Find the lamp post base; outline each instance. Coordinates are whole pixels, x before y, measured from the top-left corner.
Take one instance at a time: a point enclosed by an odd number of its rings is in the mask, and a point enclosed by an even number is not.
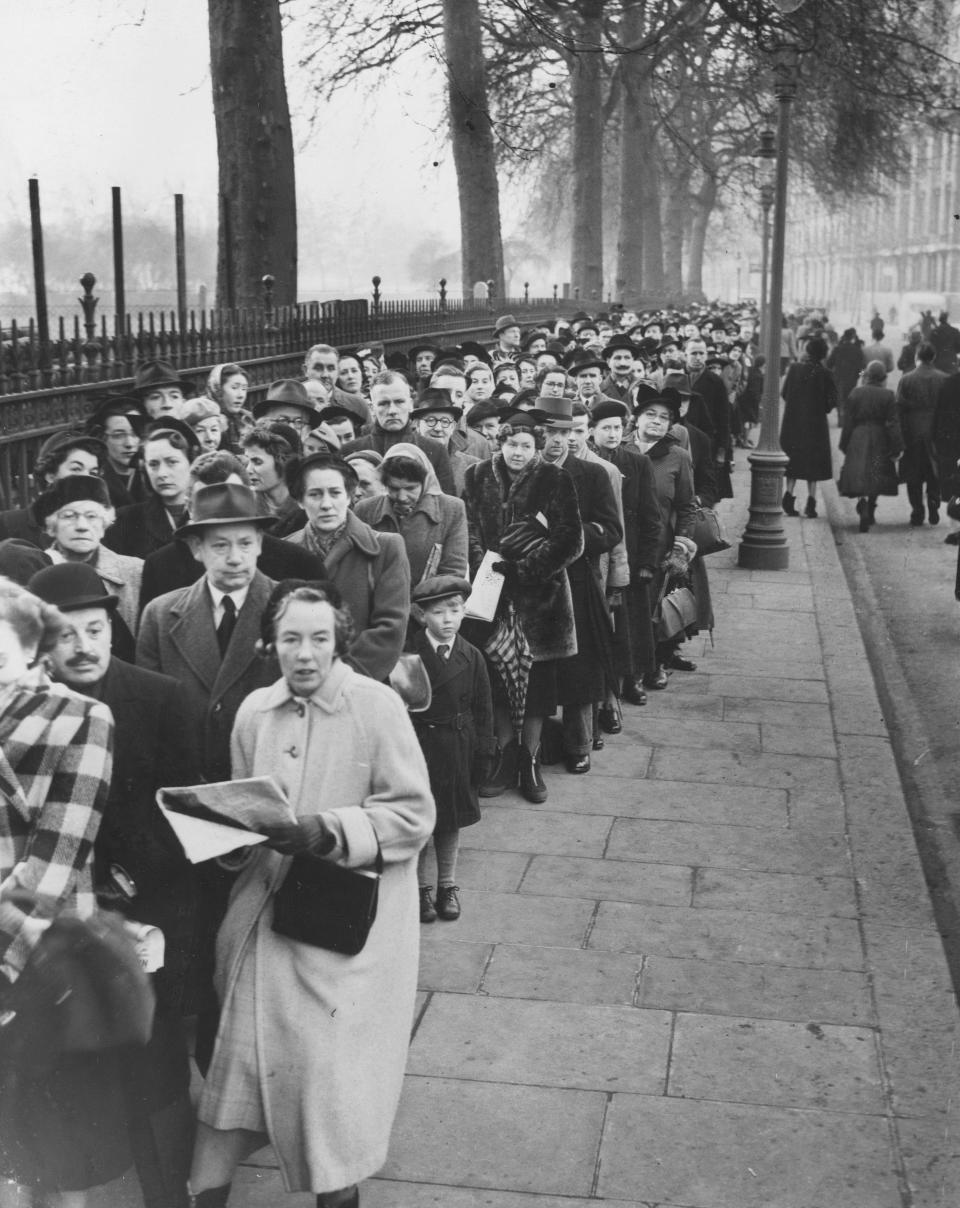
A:
[[[751,467],[750,517],[738,551],[738,565],[746,569],[767,570],[785,570],[789,564],[789,549],[783,524],[782,493],[784,474],[789,459],[780,451],[755,450],[747,457]]]

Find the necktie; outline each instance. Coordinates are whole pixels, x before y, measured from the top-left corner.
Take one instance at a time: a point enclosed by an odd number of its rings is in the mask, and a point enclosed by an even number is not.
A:
[[[441,644],[437,646],[437,651],[440,657],[443,661],[447,660],[450,650],[450,646],[446,644]]]
[[[223,614],[217,630],[217,638],[221,659],[225,654],[229,645],[231,637],[235,628],[237,615],[235,602],[231,596],[225,595],[222,601]]]

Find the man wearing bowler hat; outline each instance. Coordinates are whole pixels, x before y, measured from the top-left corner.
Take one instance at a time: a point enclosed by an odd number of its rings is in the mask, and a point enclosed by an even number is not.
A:
[[[249,692],[272,683],[278,674],[276,664],[255,654],[260,618],[274,583],[256,568],[262,545],[261,531],[273,522],[259,514],[255,492],[243,485],[227,482],[197,488],[191,501],[189,522],[180,529],[177,536],[187,541],[195,559],[203,565],[205,573],[194,585],[161,595],[147,605],[142,616],[137,645],[137,664],[172,676],[185,685],[191,731],[199,736],[203,774],[210,781],[230,779],[230,736],[237,709]]]
[[[196,783],[199,773],[182,687],[169,677],[137,668],[110,655],[111,619],[117,607],[117,596],[108,593],[93,567],[82,563],[62,563],[39,571],[29,580],[28,590],[59,609],[65,622],[50,656],[53,678],[79,693],[100,700],[110,708],[115,721],[113,770],[108,800],[94,846],[95,879],[99,901],[133,921],[158,927],[164,938],[163,965],[152,977],[157,1001],[152,1038],[145,1048],[131,1048],[124,1056],[123,1069],[129,1139],[147,1208],[185,1207],[185,1184],[189,1171],[194,1123],[189,1093],[190,1073],[182,1017],[197,1011],[195,935],[198,892],[195,872],[154,800],[159,787]]]
[[[539,397],[533,415],[547,429],[543,459],[565,470],[574,481],[584,537],[583,553],[567,569],[572,594],[578,653],[558,663],[558,698],[563,710],[563,729],[567,771],[576,775],[590,771],[593,739],[593,714],[614,686],[615,674],[612,651],[613,633],[601,583],[600,556],[610,552],[624,536],[618,505],[608,475],[601,466],[581,459],[570,451],[570,434],[573,427],[573,400],[565,398]]]
[[[605,396],[630,406],[632,402],[632,391],[634,386],[640,379],[634,368],[638,348],[627,334],[619,334],[612,337],[602,351],[602,358],[607,367],[607,374],[601,384],[600,389]]]

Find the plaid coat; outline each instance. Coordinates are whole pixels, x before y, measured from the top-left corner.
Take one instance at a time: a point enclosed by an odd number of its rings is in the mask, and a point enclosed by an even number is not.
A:
[[[39,671],[4,695],[0,712],[0,971],[12,980],[18,976],[47,924],[43,916],[53,904],[87,918],[96,910],[93,883],[93,844],[106,803],[112,772],[113,717],[106,705],[75,693],[63,685],[51,683]],[[44,900],[35,908],[9,899],[9,894],[24,890]]]

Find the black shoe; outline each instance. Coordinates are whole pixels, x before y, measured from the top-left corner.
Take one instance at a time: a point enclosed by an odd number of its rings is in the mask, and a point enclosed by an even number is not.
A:
[[[459,888],[454,885],[451,886],[440,886],[437,891],[436,908],[436,914],[442,919],[448,921],[455,921],[461,916],[461,908],[459,898]]]
[[[643,684],[647,689],[656,690],[662,690],[667,688],[669,682],[667,674],[663,667],[658,667],[656,671],[647,673],[643,678]]]
[[[785,491],[782,498],[782,510],[786,516],[797,517],[799,514],[796,508],[796,497],[791,493]]]
[[[804,516],[807,518],[817,518],[818,514],[816,506],[816,500],[814,496],[808,496],[804,511]]]
[[[859,530],[861,533],[865,533],[869,531],[871,524],[869,513],[865,511],[861,513],[859,524]]]
[[[915,508],[911,511],[910,520],[910,525],[913,527],[919,527],[923,525],[924,519],[924,513],[922,508]]]
[[[637,706],[642,706],[647,704],[647,696],[643,687],[645,680],[638,677],[633,678],[627,678],[624,682],[622,694],[622,699],[631,704]]]
[[[950,545],[960,545],[960,531],[953,531],[944,538],[944,543]]]
[[[610,735],[615,735],[622,732],[622,722],[617,709],[615,705],[604,704],[599,707],[598,712],[598,725],[601,730]]]
[[[519,757],[520,749],[519,743],[514,739],[507,743],[506,747],[498,748],[497,763],[494,772],[488,781],[479,788],[479,796],[486,798],[499,796],[508,789],[515,788],[518,782]]]
[[[420,923],[433,923],[437,918],[437,912],[432,894],[433,893],[432,886],[421,886],[419,889],[420,903]]]
[[[519,766],[520,788],[523,795],[532,803],[541,803],[547,799],[547,788],[541,774],[540,765],[540,749],[539,744],[536,751],[532,752],[524,746],[520,746]]]
[[[591,762],[589,754],[585,754],[568,757],[566,763],[567,771],[572,774],[584,774],[590,771],[591,766]]]
[[[928,521],[931,526],[939,524],[940,517],[939,512],[939,503],[928,501]]]
[[[592,739],[592,749],[595,751],[603,750],[605,746],[605,741],[602,735],[598,735]]]
[[[665,667],[678,671],[691,672],[696,671],[697,665],[692,661],[684,657],[675,651],[665,662]]]

